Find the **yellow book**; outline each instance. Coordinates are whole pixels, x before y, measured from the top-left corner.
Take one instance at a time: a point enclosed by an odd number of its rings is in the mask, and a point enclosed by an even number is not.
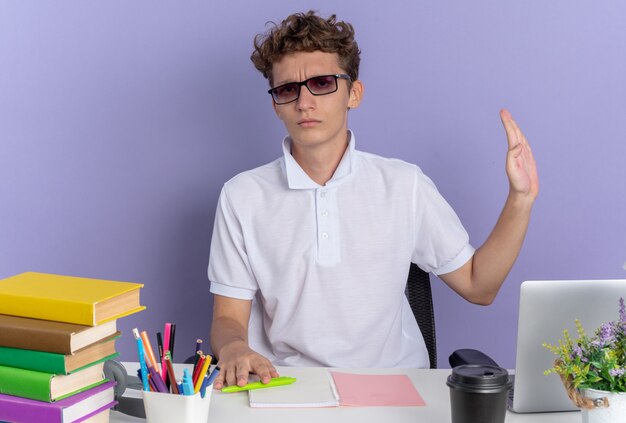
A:
[[[95,279],[31,272],[28,272],[0,280],[0,314],[71,323],[93,326],[143,310],[146,306],[141,306],[139,300],[139,293],[144,284]]]

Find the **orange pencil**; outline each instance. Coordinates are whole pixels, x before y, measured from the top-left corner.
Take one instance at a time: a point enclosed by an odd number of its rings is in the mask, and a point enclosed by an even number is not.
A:
[[[146,353],[147,358],[151,363],[156,372],[160,374],[159,368],[152,348],[148,338],[147,332],[142,330],[141,334],[141,338],[144,344],[144,349]]]

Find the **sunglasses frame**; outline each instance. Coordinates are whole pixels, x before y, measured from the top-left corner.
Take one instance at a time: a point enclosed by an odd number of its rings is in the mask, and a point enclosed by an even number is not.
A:
[[[271,95],[274,102],[277,105],[289,104],[297,100],[300,96],[302,86],[306,86],[310,93],[315,96],[321,96],[333,93],[338,90],[338,86],[337,79],[343,79],[351,81],[351,77],[346,74],[330,74],[326,75],[320,75],[312,77],[300,82],[292,82],[280,85],[276,87],[269,89],[268,92]],[[308,82],[314,80],[318,78],[326,78],[329,77],[334,77],[335,85],[335,90],[324,93],[318,94],[312,92],[310,87],[308,86]],[[284,87],[289,85],[293,85],[297,86],[298,90],[296,97],[292,100],[284,102],[278,102],[274,93],[276,89],[277,90]]]

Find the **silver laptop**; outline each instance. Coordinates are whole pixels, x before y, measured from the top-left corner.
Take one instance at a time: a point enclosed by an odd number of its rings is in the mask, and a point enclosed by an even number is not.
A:
[[[626,280],[552,280],[550,281],[527,281],[521,284],[515,376],[512,400],[509,409],[520,413],[576,410],[557,375],[544,375],[544,371],[552,367],[556,355],[541,345],[545,342],[556,345],[563,336],[563,330],[568,329],[572,338],[577,339],[575,319],[580,321],[587,334],[591,335],[603,323],[619,319],[619,297],[626,299]]]

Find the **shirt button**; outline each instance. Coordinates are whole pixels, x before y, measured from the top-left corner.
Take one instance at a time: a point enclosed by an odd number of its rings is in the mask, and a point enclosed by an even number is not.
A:
[[[320,197],[323,198],[326,196],[326,192],[325,191],[321,191],[323,192],[320,192]]]
[[[326,210],[322,211],[321,215],[324,217],[327,217],[329,213],[327,212],[329,211]]]
[[[328,233],[322,233],[322,239],[328,239],[329,236]]]

